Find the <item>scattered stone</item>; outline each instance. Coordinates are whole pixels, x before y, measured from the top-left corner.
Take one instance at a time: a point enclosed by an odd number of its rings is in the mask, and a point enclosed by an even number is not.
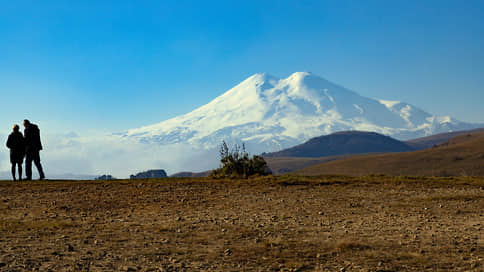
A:
[[[74,247],[70,244],[67,244],[67,251],[69,252],[73,252],[74,251]]]
[[[122,266],[121,269],[121,271],[126,271],[128,272],[133,271],[137,271],[136,268],[128,266]]]
[[[227,249],[224,251],[224,255],[226,256],[230,256],[232,253],[233,252],[229,249]]]

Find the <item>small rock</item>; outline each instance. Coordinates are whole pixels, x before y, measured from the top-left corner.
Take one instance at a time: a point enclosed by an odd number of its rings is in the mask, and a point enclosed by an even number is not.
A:
[[[230,249],[226,249],[224,252],[224,255],[229,256],[233,253],[232,252]]]
[[[121,266],[121,271],[136,271],[136,269],[132,267],[128,266],[123,266],[122,268]]]
[[[68,244],[67,245],[67,251],[72,252],[74,251],[74,247],[72,245]]]

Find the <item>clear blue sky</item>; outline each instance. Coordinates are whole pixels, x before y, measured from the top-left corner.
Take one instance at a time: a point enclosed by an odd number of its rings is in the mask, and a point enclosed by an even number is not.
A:
[[[11,124],[28,118],[43,125],[44,129],[82,132],[87,130],[118,131],[158,122],[190,111],[206,103],[256,72],[264,72],[284,78],[296,71],[310,71],[368,97],[407,101],[435,114],[450,115],[461,120],[484,123],[484,1],[399,0],[271,1],[86,1],[0,1],[0,123],[7,134]]]

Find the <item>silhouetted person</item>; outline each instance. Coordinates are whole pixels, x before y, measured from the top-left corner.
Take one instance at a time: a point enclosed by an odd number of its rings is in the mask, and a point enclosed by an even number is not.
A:
[[[23,124],[25,128],[24,133],[25,142],[26,148],[25,147],[26,155],[26,180],[32,180],[32,160],[36,166],[39,173],[40,180],[46,179],[40,161],[40,151],[42,150],[42,146],[40,136],[40,131],[37,125],[33,124],[28,120],[24,120]]]
[[[18,166],[19,180],[22,181],[22,166],[25,155],[25,141],[23,136],[21,132],[19,132],[19,127],[16,123],[13,127],[13,132],[9,136],[6,144],[10,151],[10,160],[12,165],[11,169],[13,180],[16,181],[16,166]]]

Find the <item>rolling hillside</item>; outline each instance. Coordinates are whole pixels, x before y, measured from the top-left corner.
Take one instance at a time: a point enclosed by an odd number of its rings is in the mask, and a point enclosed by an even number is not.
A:
[[[299,145],[273,153],[263,154],[264,157],[305,157],[316,158],[330,156],[353,154],[391,152],[399,152],[412,151],[413,148],[403,142],[397,140],[374,132],[350,131],[345,131],[343,132],[339,132],[328,135],[313,138],[303,144]]]
[[[420,138],[409,140],[405,142],[408,145],[417,150],[423,149],[430,148],[436,145],[438,145],[444,142],[461,135],[470,134],[480,132],[484,132],[484,128],[478,128],[476,129],[468,130],[464,130],[437,134]]]
[[[351,155],[341,155],[339,156],[333,156],[317,158],[295,157],[266,157],[264,158],[274,175],[280,175],[285,174],[308,167],[314,165],[322,163],[341,159],[349,157]]]
[[[315,165],[293,172],[294,174],[303,175],[315,175],[338,174],[353,175],[357,176],[371,174],[403,175],[422,176],[484,176],[484,132],[467,134],[456,137],[433,148],[411,152],[373,155],[353,157],[324,163]]]

